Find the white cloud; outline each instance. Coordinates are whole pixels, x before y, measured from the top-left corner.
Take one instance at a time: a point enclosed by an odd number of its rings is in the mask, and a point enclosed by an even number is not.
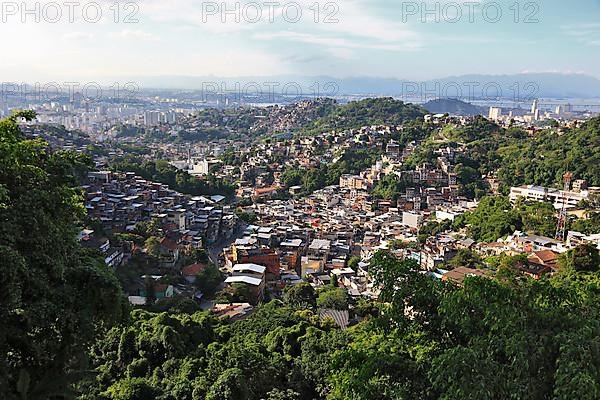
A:
[[[156,41],[159,39],[153,34],[139,29],[135,30],[126,29],[116,33],[111,33],[110,37],[115,38],[128,39],[146,41]]]
[[[420,46],[410,43],[401,43],[381,42],[377,43],[369,42],[363,42],[332,36],[324,36],[298,32],[286,31],[272,34],[264,33],[253,34],[253,38],[261,40],[287,40],[317,45],[324,47],[338,48],[357,49],[369,49],[395,51],[401,51],[414,50]]]
[[[223,8],[220,2],[216,3],[219,9],[211,8],[210,2],[199,2],[195,0],[171,0],[167,2],[160,0],[149,0],[141,6],[140,16],[163,23],[172,23],[180,27],[186,25],[195,27],[203,32],[215,34],[228,34],[253,32],[265,36],[271,32],[278,34],[289,29],[300,31],[313,37],[318,36],[330,39],[352,38],[368,41],[371,45],[394,44],[391,49],[414,47],[418,44],[417,35],[401,23],[369,13],[369,0],[346,0],[342,3],[319,3],[319,12],[315,11],[315,0],[297,0],[293,2],[301,7],[301,19],[295,23],[291,22],[296,15],[295,8],[288,9],[287,18],[282,6],[271,9],[263,5],[259,14],[254,13],[249,7],[244,14],[244,5],[257,2],[246,0],[241,2],[228,0]],[[225,14],[224,10],[238,10],[240,15],[237,23],[236,16],[230,13]],[[259,15],[258,22],[252,22],[252,18]],[[333,6],[324,6],[328,4],[339,4],[337,9]],[[326,24],[325,20],[337,22]]]
[[[565,25],[561,26],[561,29],[564,34],[571,37],[576,41],[587,46],[595,47],[600,46],[600,23],[583,23],[576,25]]]
[[[90,40],[94,38],[94,35],[89,33],[73,31],[74,32],[69,32],[64,34],[62,37],[66,40],[72,40],[77,41]]]

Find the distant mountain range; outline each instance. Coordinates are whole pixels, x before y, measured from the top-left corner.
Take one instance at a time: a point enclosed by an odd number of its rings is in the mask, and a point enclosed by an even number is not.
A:
[[[254,77],[226,77],[204,76],[196,77],[182,76],[130,77],[128,81],[136,82],[141,88],[164,89],[203,90],[212,92],[221,86],[227,91],[241,91],[245,84],[248,92],[257,91],[256,83],[263,93],[273,91],[278,95],[283,93],[283,89],[287,84],[287,93],[295,95],[300,87],[303,95],[329,97],[336,95],[372,95],[403,96],[407,99],[416,98],[430,99],[435,98],[459,98],[467,101],[477,99],[498,97],[526,101],[536,98],[600,98],[600,80],[591,76],[579,74],[544,73],[525,73],[509,75],[470,75],[456,76],[417,82],[401,79],[361,77],[340,79],[327,76],[302,77],[288,76]],[[274,86],[272,82],[277,82],[279,86]]]
[[[435,100],[432,100],[422,105],[426,109],[430,112],[436,114],[443,114],[447,113],[451,115],[473,116],[480,115],[487,115],[487,109],[483,107],[478,106],[455,99],[439,99]]]

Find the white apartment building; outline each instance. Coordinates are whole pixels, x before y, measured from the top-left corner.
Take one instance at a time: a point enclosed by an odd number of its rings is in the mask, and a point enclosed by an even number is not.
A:
[[[489,112],[489,119],[492,120],[496,121],[499,120],[502,115],[502,109],[497,107],[490,107]]]
[[[420,229],[420,228],[423,224],[424,218],[423,214],[419,213],[411,212],[403,212],[403,215],[402,222],[404,225],[414,229]]]
[[[576,192],[572,191],[566,191],[551,188],[547,188],[539,186],[527,185],[529,186],[512,187],[510,193],[510,199],[512,202],[516,201],[520,196],[527,200],[545,202],[550,202],[560,207],[566,202],[567,206],[572,207],[576,207],[580,201],[589,198],[589,192],[587,191]]]

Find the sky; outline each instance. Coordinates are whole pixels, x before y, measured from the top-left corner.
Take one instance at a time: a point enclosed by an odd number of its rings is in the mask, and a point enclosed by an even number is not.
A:
[[[528,72],[582,73],[600,78],[600,0],[518,2],[514,0],[457,2],[445,1],[401,2],[397,0],[339,0],[253,1],[141,0],[134,2],[108,0],[84,1],[68,7],[62,0],[44,1],[27,1],[27,9],[19,2],[2,1],[0,18],[0,41],[3,55],[0,61],[0,82],[96,81],[107,82],[125,77],[178,76],[215,76],[222,77],[286,75],[348,77],[381,77],[421,80],[468,74],[510,74]]]

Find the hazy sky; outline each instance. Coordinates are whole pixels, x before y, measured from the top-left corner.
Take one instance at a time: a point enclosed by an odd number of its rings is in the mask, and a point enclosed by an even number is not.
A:
[[[19,2],[2,2],[0,29],[2,56],[0,63],[0,81],[59,81],[104,80],[121,77],[168,75],[204,76],[330,75],[336,77],[367,76],[424,79],[472,73],[569,72],[586,73],[600,78],[600,0],[519,2],[511,1],[449,2],[405,2],[386,0],[344,0],[333,2],[311,0],[281,1],[280,7],[268,1],[230,1],[213,3],[193,0],[142,0],[132,3],[101,0],[69,7],[61,0],[44,2],[28,2],[29,15]],[[234,14],[224,14],[224,3],[229,10],[238,10],[241,15],[238,23]],[[422,16],[425,7],[432,12]],[[103,15],[95,22],[99,9]]]

